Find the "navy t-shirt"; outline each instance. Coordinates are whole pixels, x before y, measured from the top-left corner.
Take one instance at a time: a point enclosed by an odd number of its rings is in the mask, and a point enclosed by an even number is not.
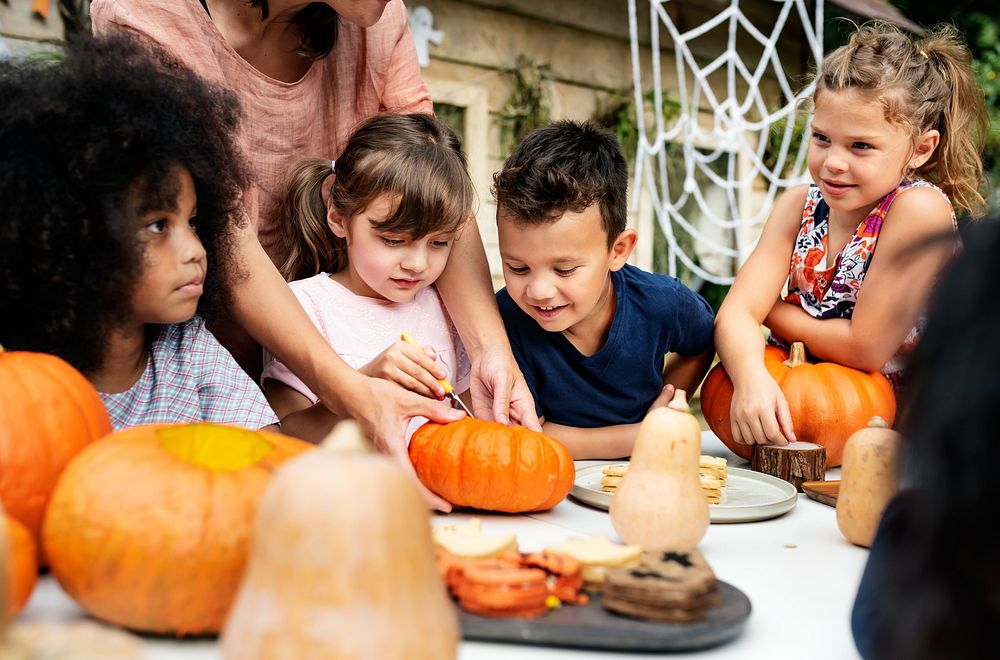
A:
[[[665,355],[668,351],[690,356],[704,351],[712,340],[714,314],[707,302],[675,278],[625,265],[621,270],[610,273],[616,296],[616,308],[606,343],[593,355],[585,356],[560,332],[547,332],[517,306],[504,288],[497,293],[498,304],[516,358],[534,398],[537,413],[549,422],[581,428],[589,428],[640,422],[662,389],[662,372]]]

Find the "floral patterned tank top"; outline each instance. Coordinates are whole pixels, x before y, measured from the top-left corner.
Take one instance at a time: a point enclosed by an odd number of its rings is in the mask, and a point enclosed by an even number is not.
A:
[[[902,183],[879,202],[863,220],[842,251],[830,265],[828,257],[828,224],[829,208],[816,184],[810,185],[804,206],[801,226],[794,245],[789,272],[788,291],[784,301],[798,304],[815,318],[851,318],[868,267],[873,256],[884,219],[896,197],[903,191],[917,187],[929,187],[939,191],[951,207],[950,201],[941,190],[929,182],[917,180]],[[897,388],[908,356],[916,345],[926,319],[921,315],[895,355],[880,370]],[[781,345],[788,344],[772,333],[771,343]],[[953,210],[951,216],[953,228],[958,231]]]

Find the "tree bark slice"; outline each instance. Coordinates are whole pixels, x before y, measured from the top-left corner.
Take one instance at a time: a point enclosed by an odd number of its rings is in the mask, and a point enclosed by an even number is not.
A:
[[[805,481],[821,481],[825,478],[826,456],[825,448],[817,444],[805,442],[796,442],[785,446],[757,445],[753,447],[751,466],[753,470],[774,476],[793,484],[799,492],[803,492],[801,484]]]

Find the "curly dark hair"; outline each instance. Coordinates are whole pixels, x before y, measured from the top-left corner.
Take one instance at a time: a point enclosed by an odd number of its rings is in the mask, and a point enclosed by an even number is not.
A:
[[[209,268],[198,312],[208,317],[228,304],[230,281],[240,273],[233,256],[236,230],[245,222],[240,205],[250,177],[234,139],[242,115],[234,94],[207,83],[159,49],[121,33],[107,38],[76,40],[57,62],[31,59],[0,61],[0,244],[0,341],[7,349],[46,352],[60,356],[84,372],[102,365],[108,332],[129,318],[131,292],[143,268],[143,251],[138,239],[137,219],[143,208],[174,205],[178,188],[177,167],[187,168],[195,182],[198,210],[198,232],[207,253]]]
[[[501,211],[508,213],[519,223],[529,225],[555,221],[568,211],[580,212],[596,202],[599,206],[603,228],[606,232],[609,250],[626,226],[628,171],[617,140],[613,134],[591,122],[558,121],[535,130],[516,147],[500,171],[494,175],[493,194]]]

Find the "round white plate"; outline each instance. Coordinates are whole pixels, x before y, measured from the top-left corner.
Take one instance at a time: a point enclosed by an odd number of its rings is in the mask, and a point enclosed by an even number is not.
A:
[[[709,504],[710,520],[714,523],[729,523],[757,521],[777,517],[792,509],[798,500],[796,488],[789,483],[769,475],[742,468],[727,468],[727,485],[723,491],[721,504]],[[589,466],[578,470],[570,495],[582,503],[605,510],[609,508],[613,495],[601,489],[600,481],[603,469],[609,465],[629,465],[625,462],[615,462]]]

